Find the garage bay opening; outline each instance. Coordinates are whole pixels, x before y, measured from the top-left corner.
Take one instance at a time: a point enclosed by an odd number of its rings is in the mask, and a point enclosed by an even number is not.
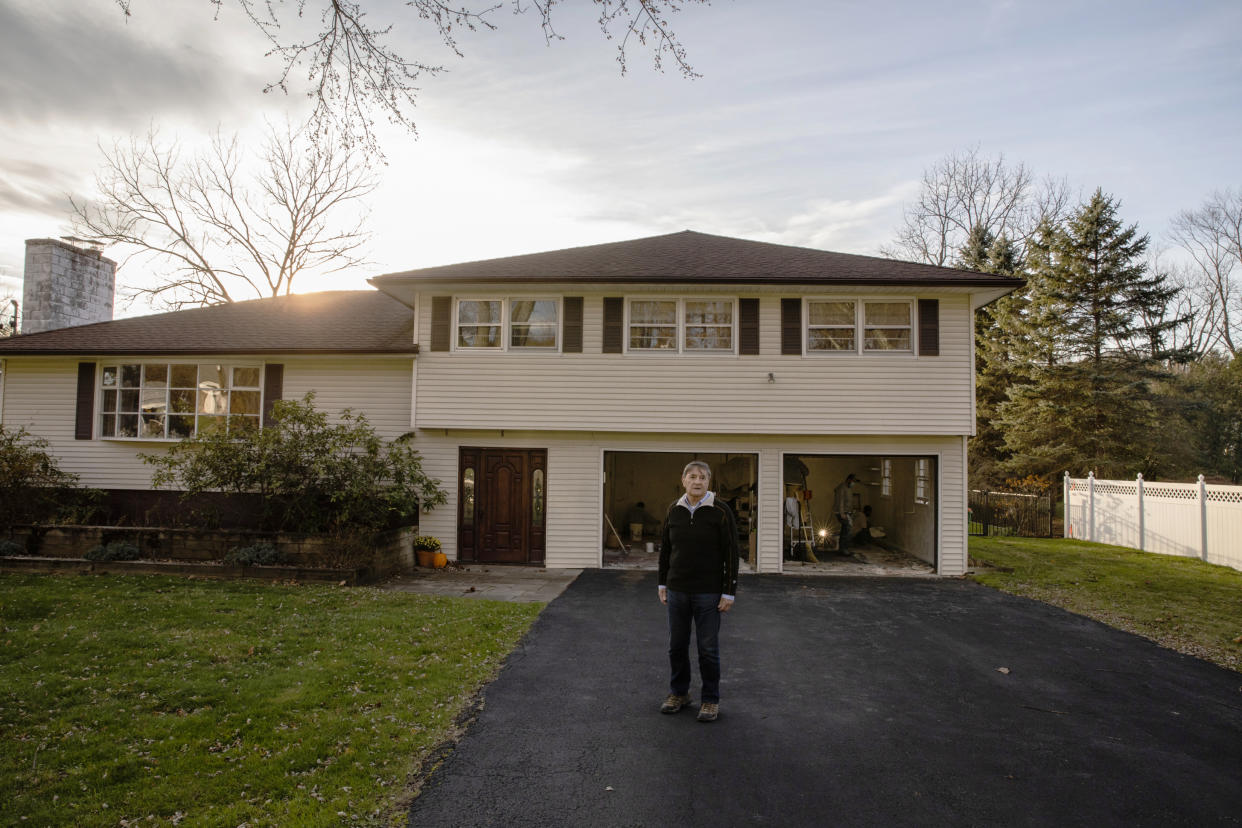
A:
[[[925,574],[935,571],[937,564],[938,513],[935,456],[785,454],[783,461],[783,571],[796,573],[822,571],[885,574]],[[842,523],[837,514],[836,496],[840,486],[852,474],[856,482],[845,491],[844,505],[849,517],[848,536],[842,539]]]
[[[732,508],[737,520],[742,567],[754,567],[756,554],[758,455],[748,453],[717,453],[606,451],[604,455],[603,530],[603,562],[606,567],[635,568],[657,568],[661,527],[668,509],[684,492],[680,484],[682,469],[692,460],[706,461],[712,469],[711,490]]]

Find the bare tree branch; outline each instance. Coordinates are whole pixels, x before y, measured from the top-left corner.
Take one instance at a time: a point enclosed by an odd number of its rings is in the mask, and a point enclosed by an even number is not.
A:
[[[380,112],[388,121],[416,132],[410,113],[415,105],[421,79],[443,73],[445,66],[403,54],[393,43],[393,23],[370,24],[365,10],[366,0],[206,0],[219,10],[228,1],[238,6],[271,44],[267,54],[281,61],[279,77],[265,86],[264,91],[303,92],[313,101],[312,134],[318,137],[328,135],[380,155],[373,113]],[[693,4],[709,5],[711,0],[591,0],[599,11],[598,26],[607,40],[617,40],[617,58],[622,74],[626,73],[628,53],[633,40],[652,53],[654,68],[661,72],[670,60],[684,77],[698,77],[688,61],[687,52],[670,25],[670,16]],[[490,19],[507,4],[518,15],[533,9],[539,17],[546,42],[562,39],[553,26],[554,10],[560,0],[501,0],[451,4],[437,0],[404,0],[410,14],[435,29],[443,45],[456,57],[465,56],[458,42],[458,34],[498,28]],[[294,33],[307,20],[317,20],[313,33],[303,38]],[[126,17],[132,16],[132,0],[114,0]]]
[[[894,244],[881,250],[884,255],[944,266],[952,265],[975,227],[985,230],[990,238],[1006,237],[1014,242],[1021,257],[1025,258],[1027,244],[1043,219],[1055,224],[1071,207],[1071,194],[1065,181],[1048,178],[1037,184],[1031,172],[1021,163],[1011,167],[1000,154],[994,159],[983,158],[976,147],[946,156],[924,172],[920,193],[916,201],[905,206],[902,225],[898,228]]]
[[[1201,303],[1210,296],[1220,340],[1232,354],[1237,354],[1242,340],[1242,268],[1242,190],[1215,191],[1198,209],[1183,211],[1172,220],[1171,236],[1194,260],[1197,270],[1193,285]]]
[[[214,135],[209,149],[183,161],[177,142],[162,143],[156,130],[104,150],[104,165],[96,177],[98,201],[72,200],[74,233],[93,242],[122,246],[122,268],[137,257],[153,260],[168,269],[158,284],[127,287],[129,299],[144,297],[170,309],[232,302],[238,299],[289,294],[299,273],[328,273],[361,264],[369,234],[362,229],[366,215],[348,208],[359,207],[378,184],[362,156],[334,141],[315,141],[305,128],[268,126],[267,135],[253,162],[259,167],[251,180],[236,136]]]

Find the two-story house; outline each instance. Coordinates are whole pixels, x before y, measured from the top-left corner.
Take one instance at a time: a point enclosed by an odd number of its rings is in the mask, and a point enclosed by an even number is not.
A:
[[[0,341],[0,422],[46,437],[65,468],[120,500],[150,497],[150,469],[136,457],[228,417],[263,418],[274,400],[315,390],[317,406],[362,410],[386,437],[413,431],[427,471],[449,489],[449,502],[424,517],[421,532],[438,536],[451,559],[573,567],[600,567],[611,539],[628,534],[627,516],[640,501],[657,521],[678,493],[680,468],[691,458],[706,459],[716,471],[713,486],[739,513],[743,553],[757,572],[780,572],[790,539],[788,503],[795,503],[800,525],[831,534],[833,488],[852,472],[858,479],[851,506],[872,506],[872,521],[887,528],[889,542],[952,576],[966,569],[966,442],[974,427],[973,311],[1019,286],[1018,280],[951,269],[688,232],[390,274],[370,280],[377,290],[290,296],[56,330]]]

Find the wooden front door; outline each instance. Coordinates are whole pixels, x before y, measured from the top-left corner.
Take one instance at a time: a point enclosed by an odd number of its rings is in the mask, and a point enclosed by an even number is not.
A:
[[[459,558],[468,561],[502,563],[537,563],[544,561],[546,493],[546,449],[461,448],[459,458]]]

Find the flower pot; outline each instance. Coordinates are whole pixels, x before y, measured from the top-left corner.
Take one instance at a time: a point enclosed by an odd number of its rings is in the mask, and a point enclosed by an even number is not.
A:
[[[438,569],[446,567],[448,560],[446,554],[442,552],[435,552],[433,556],[433,566]]]
[[[416,549],[415,552],[419,566],[426,567],[432,567],[434,563],[434,558],[435,554],[434,550],[426,549]]]

